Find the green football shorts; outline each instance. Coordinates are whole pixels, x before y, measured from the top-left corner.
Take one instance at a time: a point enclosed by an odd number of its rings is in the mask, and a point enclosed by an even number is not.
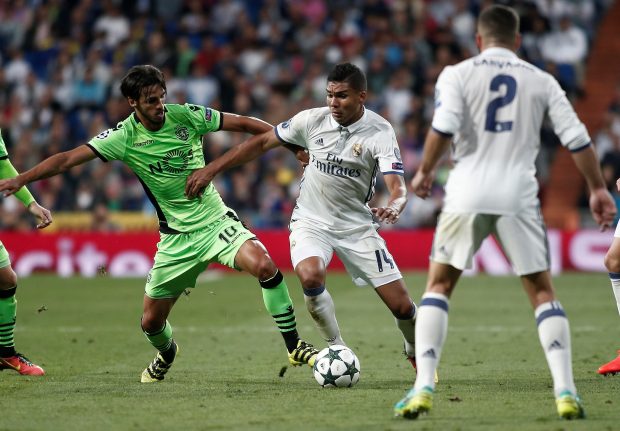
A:
[[[145,293],[148,297],[156,299],[169,298],[175,298],[181,295],[185,289],[195,287],[198,275],[206,269],[209,264],[215,262],[235,269],[235,256],[242,245],[249,239],[255,238],[254,234],[247,229],[231,210],[209,225],[199,230],[193,232],[176,234],[161,234],[154,260],[154,264],[147,278]]]
[[[0,268],[3,268],[10,265],[10,260],[8,252],[0,240]]]

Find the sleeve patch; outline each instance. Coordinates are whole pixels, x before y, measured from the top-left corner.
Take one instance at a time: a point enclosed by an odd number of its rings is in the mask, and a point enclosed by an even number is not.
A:
[[[98,134],[95,138],[98,139],[102,140],[108,137],[111,131],[111,129],[108,129]]]

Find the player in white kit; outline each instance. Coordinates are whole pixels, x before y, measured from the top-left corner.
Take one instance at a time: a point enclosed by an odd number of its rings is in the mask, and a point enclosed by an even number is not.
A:
[[[495,4],[485,9],[479,16],[476,39],[480,54],[442,71],[436,84],[435,111],[431,128],[426,138],[422,163],[412,182],[413,191],[420,197],[428,197],[434,177],[433,172],[439,159],[452,145],[454,165],[447,182],[444,206],[439,218],[432,249],[427,287],[419,306],[416,330],[416,356],[418,371],[414,386],[395,407],[395,415],[413,419],[431,409],[434,386],[433,378],[447,334],[449,298],[463,270],[470,267],[473,256],[486,236],[493,235],[503,247],[533,306],[540,340],[553,378],[557,412],[562,419],[584,418],[584,412],[573,381],[569,324],[562,306],[556,299],[550,276],[548,244],[537,196],[538,189],[534,164],[539,148],[539,133],[544,117],[548,117],[563,146],[570,150],[574,160],[589,185],[591,214],[599,225],[608,226],[615,214],[615,205],[603,181],[596,155],[585,127],[579,120],[556,80],[549,74],[519,59],[515,53],[520,44],[519,17],[513,9]]]
[[[370,284],[391,311],[404,338],[405,353],[415,367],[414,329],[416,307],[409,295],[401,274],[384,241],[377,232],[378,225],[372,219],[395,224],[406,203],[406,189],[403,177],[403,167],[398,144],[392,126],[380,116],[364,107],[366,96],[366,78],[360,69],[349,63],[336,65],[327,78],[327,107],[305,110],[267,132],[253,137],[240,144],[189,177],[186,189],[188,196],[196,196],[219,172],[257,158],[271,148],[292,144],[307,150],[309,158],[304,172],[300,193],[290,223],[290,243],[292,263],[303,287],[306,305],[321,334],[330,345],[344,344],[336,318],[333,300],[325,286],[326,268],[336,252],[357,285]],[[388,201],[385,206],[370,208],[367,203],[373,197],[376,174],[382,172],[389,194]]]
[[[620,223],[618,223],[614,234],[614,238],[610,247],[605,257],[605,265],[609,272],[609,276],[619,312],[620,314]],[[609,362],[598,368],[598,373],[604,375],[615,374],[620,373],[620,350],[618,350],[618,356]],[[616,187],[620,193],[620,178],[616,182]]]

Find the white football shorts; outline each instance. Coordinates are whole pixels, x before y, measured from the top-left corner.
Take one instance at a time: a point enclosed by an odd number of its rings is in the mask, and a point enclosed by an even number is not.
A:
[[[334,251],[344,265],[347,271],[352,278],[354,283],[359,286],[370,285],[375,288],[403,278],[393,258],[387,249],[385,241],[378,233],[374,226],[365,226],[345,231],[334,232],[318,226],[314,223],[301,220],[296,220],[289,225],[291,232],[289,238],[292,264],[294,268],[304,259],[315,256],[322,258],[326,266],[330,264]]]
[[[501,246],[512,266],[515,273],[520,276],[544,271],[550,269],[550,257],[545,225],[538,207],[532,207],[521,211],[518,215],[504,215],[461,213],[448,213],[444,212],[440,214],[433,242],[431,254],[431,260],[440,263],[447,264],[462,270],[471,268],[473,257],[486,237],[493,235]]]

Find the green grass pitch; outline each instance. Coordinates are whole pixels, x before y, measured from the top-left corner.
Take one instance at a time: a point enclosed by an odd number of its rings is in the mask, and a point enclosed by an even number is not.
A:
[[[449,333],[439,370],[440,379],[432,412],[414,422],[392,418],[392,406],[412,384],[413,371],[402,355],[401,339],[390,314],[372,290],[356,288],[345,274],[330,273],[327,284],[334,298],[344,338],[361,359],[361,382],[352,389],[322,389],[313,379],[310,368],[288,368],[282,378],[278,374],[287,361],[283,343],[263,305],[259,285],[249,276],[229,273],[203,282],[187,297],[180,298],[170,318],[181,352],[164,382],[156,384],[140,384],[139,375],[155,354],[139,329],[144,281],[106,278],[87,279],[40,276],[20,279],[16,347],[47,370],[44,378],[24,377],[8,371],[0,372],[0,430],[271,430],[613,430],[620,426],[620,376],[604,378],[596,374],[596,368],[613,357],[620,344],[620,320],[606,274],[570,274],[555,278],[555,286],[571,321],[575,378],[589,415],[585,421],[561,422],[556,416],[549,372],[537,336],[533,314],[517,278],[480,276],[462,279],[451,302]],[[318,346],[323,344],[305,309],[299,284],[293,273],[285,275],[297,309],[298,326],[302,337]],[[425,281],[425,274],[407,274],[406,279],[413,299],[419,301]]]

